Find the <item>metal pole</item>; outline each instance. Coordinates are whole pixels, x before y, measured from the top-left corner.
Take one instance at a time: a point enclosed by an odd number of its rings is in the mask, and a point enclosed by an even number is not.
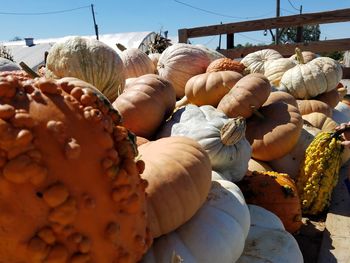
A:
[[[276,0],[276,17],[280,17],[280,0]],[[275,43],[276,45],[279,44],[279,30],[280,29],[276,28],[275,37]]]
[[[94,8],[93,4],[91,4],[91,9],[93,18],[94,26],[96,37],[97,40],[99,40],[98,29],[98,27],[96,23],[95,17]]]

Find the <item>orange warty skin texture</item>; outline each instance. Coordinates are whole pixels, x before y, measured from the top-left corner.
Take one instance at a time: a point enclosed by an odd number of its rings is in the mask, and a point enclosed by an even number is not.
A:
[[[124,127],[120,125],[120,116],[100,93],[83,81],[57,80],[19,78],[14,74],[0,74],[0,238],[0,261],[15,263],[60,263],[97,262],[101,263],[130,262],[138,262],[151,244],[152,240],[147,223],[145,192],[147,184],[139,175],[143,165],[134,161],[137,153],[134,136]]]

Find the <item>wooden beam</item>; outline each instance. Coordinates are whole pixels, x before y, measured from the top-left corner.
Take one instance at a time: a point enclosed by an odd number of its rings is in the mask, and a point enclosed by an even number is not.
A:
[[[248,54],[254,52],[258,50],[270,48],[270,49],[274,49],[279,52],[284,56],[289,56],[294,54],[295,48],[299,47],[303,50],[311,51],[317,53],[335,51],[340,51],[349,50],[350,42],[350,38],[345,39],[329,40],[313,42],[307,42],[291,44],[275,45],[257,46],[242,48],[237,48],[226,50],[222,49],[218,51],[227,57],[232,58],[242,58]]]
[[[210,26],[181,29],[179,31],[179,41],[180,39],[180,34],[182,30],[186,30],[186,34],[187,38],[191,38],[200,37],[223,34],[227,34],[241,32],[245,32],[269,29],[288,27],[320,24],[340,22],[345,22],[350,21],[350,8],[338,10],[305,14],[286,16],[275,18],[270,18],[258,20],[245,21],[241,22],[233,23],[212,25]]]

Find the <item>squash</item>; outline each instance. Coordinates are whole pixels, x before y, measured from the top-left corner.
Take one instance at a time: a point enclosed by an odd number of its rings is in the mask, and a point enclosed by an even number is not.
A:
[[[131,49],[126,49],[121,52],[120,56],[124,64],[125,78],[132,78],[141,76],[147,74],[154,74],[156,69],[151,59],[146,53],[141,50],[137,48],[129,48]]]
[[[264,50],[260,50],[247,54],[241,61],[241,63],[245,65],[245,66],[250,72],[251,73],[259,73],[264,74],[265,72],[265,63],[270,60],[275,60],[283,57],[278,51],[271,49],[262,49]]]
[[[155,73],[157,73],[156,70],[157,72],[157,67],[158,61],[161,55],[161,53],[149,53],[148,56],[151,60],[154,66]]]
[[[329,117],[332,117],[333,112],[331,107],[326,103],[318,100],[314,100],[310,99],[308,100],[297,100],[298,107],[301,115],[304,115],[315,112],[319,112],[324,114]]]
[[[212,186],[205,203],[191,219],[174,231],[168,234],[155,239],[152,247],[143,258],[141,262],[146,263],[180,262],[197,263],[208,263],[212,262],[229,263],[236,262],[242,253],[244,246],[245,240],[249,230],[250,220],[249,212],[243,196],[240,190],[234,183],[224,180],[212,181]]]
[[[121,114],[123,121],[123,125],[137,135],[149,139],[151,139],[161,125],[172,113],[175,107],[176,98],[175,91],[171,83],[155,74],[147,74],[142,76],[141,76],[131,82],[125,90],[113,103],[113,107]]]
[[[8,59],[1,57],[0,58],[0,72],[7,71],[11,71],[20,70],[21,68],[14,62]]]
[[[208,55],[206,50],[200,47],[193,45],[181,43],[176,43],[166,48],[161,55],[158,61],[157,67],[158,75],[167,80],[172,84],[175,89],[177,98],[181,98],[185,95],[185,91],[184,93],[186,83],[190,78],[194,76],[205,72],[208,66],[212,60]]]
[[[259,110],[260,115],[257,114],[247,119],[246,137],[252,146],[252,158],[263,161],[270,161],[281,157],[290,152],[297,142],[301,132],[303,121],[300,113],[297,107],[295,107],[295,101],[291,103],[289,101],[292,96],[284,96],[286,92],[276,91],[277,92],[272,92],[267,100]]]
[[[211,185],[211,165],[208,155],[205,151],[195,140],[185,137],[166,137],[139,146],[140,159],[144,161],[145,165],[145,169],[141,176],[148,181],[148,187],[146,188],[147,198],[147,212],[152,237],[157,237],[169,233],[182,225],[192,217],[205,201]]]
[[[253,171],[273,171],[273,169],[265,162],[253,159],[254,158],[251,158],[248,163],[248,171],[252,172]]]
[[[75,77],[92,84],[106,96],[111,102],[115,100],[117,96],[122,93],[125,85],[124,65],[120,57],[117,52],[107,45],[97,40],[78,37],[71,37],[64,41],[55,43],[51,48],[47,57],[46,66],[46,76],[50,78],[54,75],[56,78],[69,77]]]
[[[305,64],[304,63],[299,49],[296,49],[297,55],[300,62],[301,63],[288,70],[284,73],[280,82],[280,86],[279,88],[291,94],[298,99],[307,99],[315,97],[320,94],[331,91],[333,88],[334,90],[342,77],[342,69],[339,63],[332,59],[331,58],[323,57],[316,58]]]
[[[81,80],[79,86],[64,80],[59,81],[42,78],[22,81],[14,75],[0,78],[0,228],[5,231],[0,231],[0,257],[2,262],[138,262],[149,247],[152,241],[147,222],[145,188],[147,184],[140,176],[138,167],[142,165],[141,161],[134,161],[137,154],[134,135],[120,124],[120,116],[101,93]]]
[[[228,71],[234,71],[239,73],[243,75],[245,71],[245,66],[241,62],[228,58],[220,58],[211,62],[208,66],[206,72]]]
[[[207,105],[199,107],[195,105],[190,104],[175,111],[171,118],[161,127],[157,135],[157,138],[172,136],[186,136],[196,140],[207,152],[211,161],[212,168],[223,175],[226,179],[234,182],[238,181],[243,177],[247,170],[248,162],[251,156],[251,148],[249,143],[245,138],[245,120],[242,118],[229,118],[224,114],[215,109],[213,106]]]
[[[319,112],[314,112],[302,116],[304,123],[306,123],[311,125],[323,131],[329,131],[327,132],[333,131],[338,124],[331,118],[324,114]]]
[[[294,61],[287,58],[277,58],[279,59],[270,60],[266,61],[264,66],[265,70],[264,69],[264,74],[268,79],[270,81],[271,85],[278,87],[281,79],[284,73],[288,70],[294,67],[296,64]]]
[[[266,101],[271,91],[271,87],[269,82],[267,78],[261,74],[255,73],[247,75],[239,80],[235,85],[220,101],[217,107],[218,110],[221,111],[231,118],[240,116],[245,118],[249,118],[253,113],[256,110]]]
[[[335,108],[337,105],[341,100],[343,98],[347,91],[346,88],[342,87],[331,90],[331,91],[323,93],[313,98],[313,99],[321,101],[327,103],[331,108]]]
[[[216,107],[220,101],[230,90],[242,77],[242,75],[234,71],[221,71],[217,72],[210,72],[204,73],[194,76],[188,80],[185,86],[185,96],[187,97],[187,101],[198,106],[207,105],[211,105]]]
[[[299,263],[304,263],[303,256],[296,240],[290,233],[285,230],[281,221],[276,215],[259,206],[253,205],[248,205],[251,219],[251,224],[248,236],[246,240],[244,251],[241,256],[235,263],[264,263],[268,262]]]

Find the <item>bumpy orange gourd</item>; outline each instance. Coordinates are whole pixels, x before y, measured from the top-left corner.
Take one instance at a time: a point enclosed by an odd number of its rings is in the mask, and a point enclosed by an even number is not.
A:
[[[142,163],[135,163],[134,159],[137,153],[133,135],[124,127],[120,125],[120,117],[101,93],[80,81],[78,86],[68,80],[57,81],[40,78],[33,80],[22,81],[15,76],[0,77],[0,246],[0,262],[46,263],[51,262],[98,262],[102,263],[121,262],[137,262],[149,247],[152,240],[147,226],[145,193],[146,183],[139,175]]]
[[[261,172],[253,171],[253,172],[245,176],[241,181],[237,183],[243,193],[245,199],[248,204],[252,204],[260,206],[276,214],[281,220],[287,231],[294,233],[299,230],[302,225],[301,206],[295,182],[286,174],[279,173],[271,171],[265,172]]]
[[[229,71],[235,71],[243,75],[245,68],[244,64],[229,58],[220,58],[215,60],[210,63],[205,72]]]

